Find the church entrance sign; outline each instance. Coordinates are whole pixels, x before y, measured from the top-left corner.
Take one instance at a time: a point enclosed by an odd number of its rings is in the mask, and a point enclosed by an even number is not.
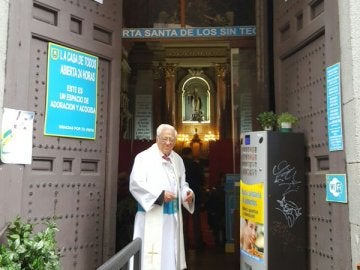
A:
[[[97,88],[98,58],[94,56],[49,42],[48,48],[47,92],[46,103],[45,125],[44,130],[45,135],[90,139],[95,139],[96,135]]]
[[[252,25],[253,26],[235,26],[213,27],[200,27],[178,28],[124,28],[122,31],[122,39],[144,39],[148,38],[155,39],[161,38],[161,39],[184,38],[219,38],[242,37],[247,37],[256,36],[256,27]]]

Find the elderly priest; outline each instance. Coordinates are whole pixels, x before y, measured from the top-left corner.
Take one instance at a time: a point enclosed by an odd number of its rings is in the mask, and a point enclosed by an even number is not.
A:
[[[194,204],[195,196],[185,179],[185,168],[182,158],[176,153],[173,150],[176,140],[177,132],[173,126],[165,124],[161,124],[157,129],[156,143],[136,156],[131,174],[129,187],[131,193],[138,202],[138,210],[135,218],[134,231],[134,238],[140,237],[143,241],[142,252],[142,269],[147,270],[177,270],[186,269],[182,214],[182,206],[192,214],[194,211]]]

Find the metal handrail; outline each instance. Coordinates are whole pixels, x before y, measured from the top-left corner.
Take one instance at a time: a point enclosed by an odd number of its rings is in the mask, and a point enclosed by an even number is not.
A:
[[[99,270],[120,270],[124,268],[122,267],[126,267],[123,269],[128,269],[130,259],[134,256],[133,264],[134,268],[132,269],[137,270],[141,270],[141,250],[142,242],[140,238],[136,238],[108,260],[102,265],[96,269]]]

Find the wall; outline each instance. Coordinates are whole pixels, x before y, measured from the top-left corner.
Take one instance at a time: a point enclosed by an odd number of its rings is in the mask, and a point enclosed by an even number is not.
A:
[[[0,0],[0,108],[2,108],[3,100],[3,89],[5,81],[5,72],[6,52],[7,36],[8,20],[9,4],[9,0]],[[2,117],[2,110],[0,113],[0,120]],[[1,124],[1,119],[0,122]],[[1,125],[0,128],[1,130]]]
[[[360,92],[360,2],[357,0],[351,0],[347,1],[338,1],[339,9],[341,56],[342,99],[343,107],[343,113],[346,153],[348,185],[349,216],[351,233],[352,269],[356,269],[356,265],[360,263],[360,214],[359,216],[360,200],[359,194],[360,192],[360,141],[359,137],[360,125]]]
[[[9,0],[0,0],[0,133],[1,135],[2,111],[4,97],[5,75],[6,54],[7,48],[8,21],[9,11]],[[7,206],[6,199],[6,194],[9,190],[2,189],[0,192],[0,232],[2,229],[2,225],[6,219],[4,213]],[[12,185],[6,185],[9,187]]]

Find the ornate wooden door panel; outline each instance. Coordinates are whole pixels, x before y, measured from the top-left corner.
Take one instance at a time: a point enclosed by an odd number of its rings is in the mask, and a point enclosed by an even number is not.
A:
[[[34,38],[31,42],[31,51],[30,55],[31,71],[29,90],[29,109],[36,112],[33,141],[33,160],[31,166],[26,167],[24,173],[23,199],[22,214],[32,221],[37,222],[48,217],[56,216],[58,225],[60,230],[58,234],[58,246],[64,248],[63,269],[90,269],[101,263],[102,251],[103,218],[104,202],[106,137],[107,113],[106,106],[108,97],[109,73],[109,61],[99,60],[99,68],[98,107],[96,140],[83,140],[79,139],[43,136],[45,107],[47,55],[47,42]]]
[[[15,176],[5,181],[16,182],[18,188],[11,200],[13,209],[8,211],[10,216],[16,213],[33,222],[40,222],[48,217],[56,216],[59,230],[57,237],[59,247],[63,248],[62,269],[96,269],[115,249],[116,181],[117,174],[118,138],[119,107],[116,103],[120,96],[120,59],[121,53],[120,40],[122,1],[108,0],[101,5],[91,0],[64,1],[46,0],[36,1],[21,0],[10,2],[9,44],[6,85],[7,89],[4,98],[4,107],[34,111],[33,146],[32,164],[24,166],[3,165],[4,170],[0,170],[0,178],[5,179],[3,172]],[[48,41],[97,56],[98,60],[96,135],[95,140],[49,136],[44,136],[45,107],[46,101]]]
[[[339,59],[339,51],[331,50],[330,37],[337,35],[338,28],[333,28],[327,20],[336,20],[331,15],[338,6],[324,1],[287,1],[279,0],[274,2],[274,45],[275,68],[276,108],[278,112],[288,111],[298,116],[299,120],[295,131],[304,132],[306,140],[307,170],[308,225],[308,244],[307,249],[309,261],[307,269],[351,269],[351,262],[350,253],[348,208],[347,204],[341,205],[327,202],[325,192],[325,175],[330,172],[345,173],[344,153],[331,153],[328,149],[325,68],[330,65],[334,58]]]

